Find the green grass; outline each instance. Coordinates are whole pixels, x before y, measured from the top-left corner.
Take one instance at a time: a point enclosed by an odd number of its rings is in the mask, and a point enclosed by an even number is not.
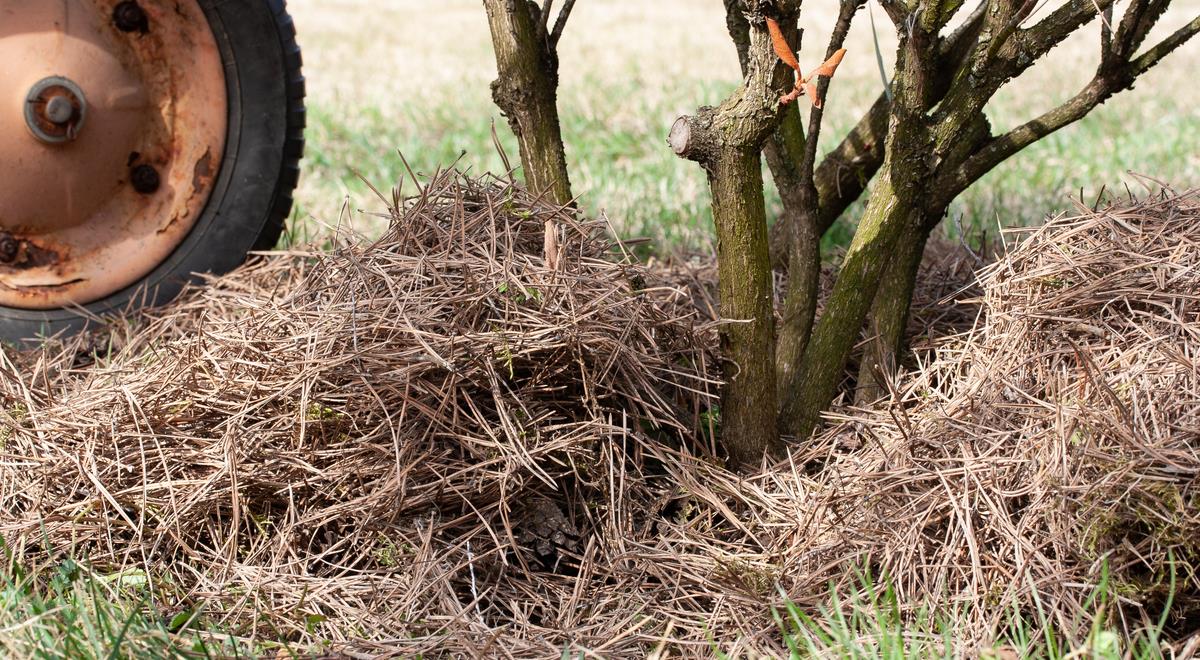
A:
[[[782,607],[771,611],[790,658],[835,658],[839,660],[906,660],[910,658],[943,658],[976,657],[987,660],[1014,658],[1043,658],[1061,660],[1072,658],[1157,660],[1164,657],[1161,636],[1170,608],[1170,600],[1158,621],[1129,638],[1108,627],[1111,606],[1117,601],[1106,569],[1086,604],[1090,618],[1068,632],[1049,618],[1040,602],[1013,604],[998,629],[985,636],[992,641],[981,648],[963,648],[961,624],[967,613],[953,606],[923,607],[907,615],[894,588],[888,580],[876,581],[869,572],[858,573],[854,593],[842,599],[832,587],[828,602],[813,613],[807,612],[781,591]]]
[[[382,205],[356,175],[385,190],[405,177],[400,151],[419,173],[456,162],[477,172],[503,170],[493,145],[492,122],[514,164],[519,162],[515,140],[490,98],[488,84],[494,73],[484,12],[475,0],[444,0],[443,8],[433,12],[416,0],[342,0],[330,5],[311,0],[293,0],[291,7],[299,24],[310,88],[309,148],[299,197],[299,218],[309,236],[348,219],[368,235],[378,233],[383,222],[364,214],[341,215],[347,197],[351,210],[380,211]],[[718,2],[663,0],[650,7],[640,0],[581,3],[563,42],[563,70],[559,102],[574,191],[593,215],[604,213],[623,237],[651,237],[660,249],[707,247],[711,240],[711,213],[705,176],[698,166],[676,158],[665,144],[666,131],[677,116],[718,101],[737,84],[736,65]],[[995,235],[997,226],[1028,225],[1069,206],[1069,196],[1138,184],[1127,172],[1141,172],[1183,188],[1200,184],[1200,87],[1193,83],[1190,63],[1200,54],[1199,42],[1184,45],[1130,90],[1115,96],[1085,119],[1036,144],[987,175],[954,203],[950,213],[969,233]],[[1052,57],[1003,89],[986,110],[996,132],[1009,129],[1064,101],[1088,80],[1095,68],[1095,36],[1087,32],[1060,46]],[[866,19],[856,22],[848,43],[850,51],[830,92],[821,149],[831,149],[881,91],[872,36]],[[1195,15],[1200,0],[1177,0],[1161,22],[1164,31]],[[827,237],[828,244],[847,244],[862,203],[853,206]],[[807,27],[820,36],[833,2],[806,3]],[[781,204],[767,177],[768,215],[777,218]],[[804,62],[816,56],[820,38],[805,40]],[[894,38],[884,32],[882,46],[889,61]],[[957,222],[943,224],[951,235]]]
[[[0,649],[7,657],[51,658],[178,657],[181,649],[174,636],[165,623],[147,616],[143,610],[142,593],[146,580],[144,575],[134,572],[107,576],[95,574],[73,560],[65,560],[56,566],[36,571],[11,569],[0,576]]]
[[[771,610],[781,639],[792,659],[885,660],[972,657],[988,660],[1015,658],[1045,658],[1056,660],[1072,658],[1157,660],[1164,657],[1160,634],[1167,616],[1130,639],[1105,626],[1115,597],[1105,572],[1087,604],[1093,614],[1074,634],[1056,627],[1036,602],[1022,608],[1014,605],[990,644],[980,648],[963,648],[959,626],[965,612],[952,607],[924,608],[908,614],[888,580],[877,581],[868,573],[859,573],[854,593],[842,599],[832,588],[827,603],[813,612],[805,611],[781,591],[782,607]],[[34,569],[19,567],[10,560],[0,572],[0,654],[7,658],[65,659],[90,658],[212,658],[276,656],[282,648],[285,657],[297,657],[304,653],[270,641],[251,642],[222,634],[199,612],[184,611],[159,616],[146,574],[136,569],[107,574],[96,572],[72,558]],[[715,657],[729,657],[714,648]]]
[[[349,114],[318,103],[312,106],[306,177],[316,181],[319,198],[339,201],[349,195],[355,208],[378,209],[380,205],[359,176],[384,190],[408,177],[400,153],[418,174],[456,163],[479,173],[505,171],[493,143],[493,126],[514,166],[519,165],[518,144],[503,118],[492,108],[486,85],[417,104],[407,104],[389,114],[369,106]],[[710,231],[711,217],[704,181],[694,164],[677,159],[666,147],[661,136],[645,135],[643,127],[624,122],[620,115],[630,110],[605,107],[581,98],[574,101],[564,94],[562,118],[574,188],[592,214],[604,213],[625,236],[647,236],[666,244],[695,246],[702,243]],[[716,103],[730,85],[699,81],[678,91],[679,97]],[[578,94],[601,94],[612,98],[631,97],[637,86],[637,80],[621,84],[588,86]],[[301,205],[317,214],[322,205],[310,206],[314,193],[301,198]],[[366,219],[367,233],[379,226]],[[336,224],[336,218],[320,217],[327,224]],[[658,112],[656,108],[645,108],[646,116]]]
[[[106,573],[94,570],[82,562],[68,558],[43,566],[22,566],[9,555],[0,571],[0,656],[7,658],[59,659],[260,657],[275,654],[286,645],[267,642],[252,642],[224,634],[200,612],[187,610],[163,611],[156,604],[156,595],[144,570],[134,569]]]
[[[953,204],[950,214],[973,234],[985,229],[992,236],[998,226],[1030,225],[1068,206],[1068,197],[1083,189],[1091,197],[1103,186],[1118,188],[1135,180],[1124,173],[1131,170],[1158,177],[1182,187],[1200,182],[1200,118],[1167,98],[1151,98],[1145,102],[1158,108],[1147,121],[1134,120],[1129,113],[1103,108],[1076,124],[1037,143],[984,177]],[[369,105],[350,113],[317,102],[312,105],[306,177],[311,182],[300,199],[301,216],[315,216],[320,225],[337,225],[336,209],[348,195],[352,209],[378,210],[381,206],[358,176],[385,190],[407,177],[400,153],[419,174],[456,163],[477,172],[504,170],[493,144],[492,123],[514,165],[519,165],[516,142],[506,123],[492,108],[485,88],[404,105],[389,114]],[[616,109],[586,97],[635,98],[636,84],[596,84],[565,94],[561,107],[574,188],[591,214],[604,213],[624,237],[649,237],[662,247],[704,247],[711,234],[711,211],[703,175],[694,164],[676,158],[655,134],[635,122],[624,122]],[[663,107],[717,102],[730,84],[696,79],[658,98],[662,105],[635,111],[650,116],[664,116]],[[847,244],[862,202],[852,207],[828,238],[834,244]],[[851,122],[836,117],[824,134],[823,148],[830,148]],[[781,203],[767,175],[767,204],[771,216],[778,216]],[[362,215],[355,219],[357,229],[375,233],[382,225]]]

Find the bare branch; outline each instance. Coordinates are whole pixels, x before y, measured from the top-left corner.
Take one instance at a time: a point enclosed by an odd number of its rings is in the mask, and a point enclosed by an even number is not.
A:
[[[1078,93],[1063,104],[989,142],[949,173],[934,188],[939,194],[930,203],[935,206],[945,206],[966,187],[1005,160],[1040,139],[1082,118],[1114,94],[1131,87],[1138,77],[1143,74],[1174,50],[1200,32],[1200,17],[1197,17],[1142,55],[1115,69],[1101,72]]]
[[[1170,0],[1134,0],[1127,9],[1120,24],[1117,28],[1114,40],[1114,52],[1116,56],[1124,60],[1130,59],[1144,41],[1149,32],[1170,5]]]
[[[1095,0],[1083,2],[1076,0],[1065,4],[1031,27],[1020,31],[1018,47],[1026,52],[1032,61],[1038,59],[1076,30],[1092,21],[1097,15],[1113,5],[1114,0]]]
[[[889,17],[897,29],[901,31],[905,30],[911,15],[910,11],[903,0],[878,0],[881,7]]]
[[[552,48],[556,48],[561,37],[574,6],[576,0],[566,0],[557,18],[549,38],[549,42]],[[547,0],[548,5],[551,0]]]
[[[1140,76],[1160,61],[1166,56],[1200,32],[1200,16],[1198,16],[1161,42],[1130,62],[1130,71],[1134,77]]]
[[[817,221],[818,232],[824,234],[836,220],[861,194],[882,163],[889,111],[889,100],[885,94],[881,94],[860,121],[822,161],[816,169],[814,178],[820,200]],[[963,24],[943,40],[937,59],[939,68],[934,77],[933,96],[938,99],[946,94],[955,73],[969,55],[984,21],[986,2],[980,2]]]
[[[543,36],[549,36],[549,17],[553,4],[553,0],[544,0],[540,12],[540,28]]]
[[[991,7],[996,3],[1010,0],[990,0],[984,29],[970,56],[966,58],[956,73],[951,89],[935,113],[934,128],[936,135],[935,157],[941,159],[964,140],[968,131],[972,130],[974,119],[1003,85],[1026,70],[1069,35],[1092,20],[1102,11],[1113,4],[1114,0],[1071,0],[1031,27],[1018,30],[1001,44],[987,34],[1014,24],[1012,20],[1022,12],[1008,13],[1000,10],[992,17]]]
[[[1008,21],[991,42],[989,48],[985,61],[990,61],[994,56],[1007,42],[1010,37],[1016,32],[1023,21],[1030,16],[1037,6],[1037,0],[1026,0],[1018,7],[1016,7]]]
[[[818,104],[816,100],[825,98],[831,78],[822,76],[817,79],[817,96],[810,111],[807,141],[803,160],[800,166],[800,176],[805,186],[812,186],[815,194],[814,170],[817,153],[818,140],[823,117],[823,104]],[[834,27],[826,53],[826,60],[843,47],[855,13],[865,4],[865,0],[841,0],[838,17]]]
[[[859,197],[882,162],[887,128],[888,112],[890,105],[886,94],[881,94],[856,125],[831,152],[826,155],[815,169],[814,180],[819,196],[818,229],[823,235],[843,211]]]
[[[804,355],[815,319],[820,275],[820,233],[817,228],[819,209],[819,195],[814,178],[817,144],[823,116],[823,100],[830,81],[828,75],[817,78],[807,135],[803,144],[803,154],[795,172],[798,182],[795,192],[796,199],[788,209],[785,202],[786,220],[791,226],[785,229],[790,232],[788,265],[789,285],[782,306],[782,323],[778,334],[776,372],[780,391],[791,391],[800,375],[798,370]],[[841,0],[838,17],[831,35],[826,55],[827,60],[842,49],[854,15],[864,0]],[[800,122],[797,116],[795,123],[798,131]]]
[[[966,52],[970,50],[964,46],[976,38],[984,23],[988,2],[980,1],[960,26],[953,31],[946,39],[947,43],[953,44],[956,49]]]
[[[783,116],[775,132],[764,146],[764,154],[786,209],[799,204],[799,190],[800,180],[798,166],[803,157],[804,145],[804,132],[797,104],[791,104],[783,110]],[[724,0],[727,30],[736,48],[740,67],[744,78],[748,74],[750,41],[750,24],[745,13],[743,0]],[[793,21],[785,21],[780,26],[790,43],[800,45],[801,32]]]
[[[1111,5],[1103,11],[1100,38],[1100,50],[1101,68],[1105,68],[1110,60],[1114,58],[1112,30],[1111,26],[1113,15],[1113,9]],[[1137,0],[1134,0],[1134,4],[1137,4]]]

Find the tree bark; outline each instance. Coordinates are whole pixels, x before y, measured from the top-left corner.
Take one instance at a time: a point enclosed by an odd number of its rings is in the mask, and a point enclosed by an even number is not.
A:
[[[856,344],[890,258],[893,247],[899,239],[909,215],[909,204],[897,193],[894,171],[903,169],[885,161],[867,207],[844,261],[833,291],[808,343],[793,391],[784,392],[780,423],[797,439],[806,439],[819,423],[820,414],[834,399],[851,351]]]
[[[882,164],[891,108],[886,94],[881,93],[872,106],[837,146],[822,159],[815,172],[814,182],[818,192],[818,204],[816,223],[818,234],[823,236],[852,203],[859,198]],[[947,93],[956,72],[972,51],[975,40],[983,25],[985,3],[981,3],[976,11],[940,43],[936,58],[936,69],[932,82],[934,100],[939,100]],[[788,252],[791,240],[783,223],[778,223],[772,227],[771,240],[772,260],[777,268],[789,265]]]
[[[1165,57],[1200,32],[1200,17],[1197,17],[1165,39],[1135,58],[1108,60],[1086,86],[1072,98],[1058,106],[1000,136],[992,137],[961,158],[947,158],[934,189],[936,196],[930,200],[930,205],[946,207],[960,193],[999,164],[1039,140],[1081,119],[1113,95],[1132,87],[1136,80]],[[1114,42],[1124,48],[1131,48],[1123,39],[1134,42],[1133,48],[1142,41],[1124,35],[1138,33],[1138,27],[1126,27],[1132,19],[1128,14]],[[1135,12],[1139,6],[1135,4],[1129,8],[1129,12]],[[1150,14],[1141,19],[1148,21],[1154,17]]]
[[[926,113],[933,91],[931,87],[932,59],[937,47],[918,25],[901,39],[885,156],[865,212],[845,257],[832,293],[807,345],[794,388],[783,394],[780,425],[798,439],[806,439],[818,425],[821,413],[834,399],[846,365],[859,336],[896,245],[907,230],[907,224],[928,180],[930,136]]]
[[[954,196],[1001,161],[1044,136],[1084,116],[1112,94],[1131,87],[1137,77],[1183,43],[1200,33],[1200,18],[1194,19],[1135,58],[1134,54],[1164,9],[1154,0],[1132,0],[1119,26],[1102,32],[1100,64],[1094,81],[1069,102],[999,137],[993,137],[982,109],[999,88],[1028,68],[1055,45],[1113,5],[1112,0],[1066,3],[1030,27],[1021,26],[1037,4],[1023,0],[987,0],[949,37],[935,44],[936,36],[956,8],[955,0],[915,4],[897,0],[880,0],[900,34],[893,102],[887,109],[886,140],[882,149],[867,137],[880,135],[882,106],[877,105],[843,143],[860,165],[854,181],[832,180],[846,185],[827,198],[821,185],[819,228],[855,197],[882,154],[875,186],[833,291],[805,349],[794,392],[782,389],[781,424],[797,438],[808,437],[837,393],[847,360],[870,311],[877,340],[867,349],[865,377],[877,366],[893,369],[925,238],[942,215],[929,210],[944,209]],[[826,159],[825,164],[840,172],[841,162]],[[924,219],[922,227],[911,224],[914,212]],[[862,391],[860,398],[880,392]]]
[[[773,226],[767,243],[773,248],[775,232],[786,234],[788,244],[781,254],[772,253],[771,260],[786,259],[788,263],[788,287],[782,303],[781,325],[776,346],[776,378],[778,391],[783,392],[790,388],[811,332],[817,304],[820,269],[820,236],[814,224],[817,208],[817,191],[807,183],[813,176],[804,177],[804,166],[808,147],[798,102],[785,107],[778,125],[764,146],[763,151],[767,164],[781,196],[783,213]],[[743,12],[740,0],[724,0],[728,32],[735,45],[743,75],[749,74],[750,25]],[[794,22],[779,25],[788,43],[799,50],[801,34]]]
[[[888,393],[885,381],[895,376],[904,347],[903,342],[916,281],[928,236],[946,214],[948,202],[944,205],[931,204],[930,200],[937,198],[939,183],[927,187],[923,198],[925,206],[912,208],[904,232],[894,251],[867,319],[866,337],[861,354],[862,358],[856,382],[855,403],[861,405],[872,403]],[[961,162],[990,139],[990,125],[986,117],[981,114],[975,117],[969,131],[945,156],[946,162]]]
[[[721,328],[720,339],[726,384],[721,402],[721,437],[734,466],[747,467],[757,464],[767,452],[773,453],[781,448],[776,430],[777,393],[775,378],[775,332],[772,273],[770,263],[759,147],[747,148],[723,133],[752,128],[753,118],[737,118],[718,109],[704,108],[696,117],[679,118],[671,130],[669,141],[676,154],[701,162],[708,175],[717,237],[718,285],[721,318],[728,322]]]
[[[769,3],[752,0],[748,4],[757,21],[749,27],[749,39],[744,45],[744,84],[716,108],[703,107],[693,116],[678,118],[667,140],[677,155],[698,162],[707,173],[712,199],[717,238],[720,311],[723,320],[721,343],[726,384],[721,402],[721,437],[733,464],[741,469],[757,465],[767,453],[777,453],[782,448],[777,429],[778,402],[775,373],[775,328],[772,273],[769,252],[760,154],[769,136],[775,131],[788,108],[778,101],[794,84],[793,72],[774,55],[762,12],[769,9],[782,25],[795,25],[797,6],[780,0]]]
[[[794,211],[786,217],[791,220],[790,234],[789,287],[785,298],[777,358],[777,379],[780,392],[790,392],[796,388],[801,377],[800,367],[810,340],[818,301],[820,270],[820,193],[816,183],[817,150],[823,119],[823,107],[815,101],[809,113],[809,123],[802,157],[799,161],[797,195]],[[855,14],[863,4],[858,0],[842,0],[838,15],[825,56],[826,60],[842,48]],[[825,75],[817,80],[816,91],[818,98],[825,98],[831,79]]]
[[[545,29],[545,17],[541,17],[537,6],[522,0],[484,0],[499,74],[491,86],[493,99],[506,118],[518,141],[523,171],[527,188],[559,205],[570,205],[573,201],[557,105],[558,61],[554,36]],[[544,250],[548,268],[556,269],[558,260],[557,228],[547,220]]]
[[[735,367],[729,372],[728,383],[722,403],[722,436],[735,465],[747,467],[755,465],[769,452],[773,453],[780,448],[776,431],[777,390],[775,384],[775,334],[772,273],[770,267],[761,165],[758,154],[730,151],[718,155],[710,169],[709,176],[714,216],[722,219],[717,225],[717,250],[719,266],[719,293],[723,318],[733,321],[721,334],[722,355]]]
[[[887,395],[886,380],[894,376],[904,349],[904,337],[909,317],[916,280],[929,234],[922,225],[922,221],[918,218],[910,219],[885,272],[868,317],[866,334],[857,381],[855,397],[856,404],[867,405]]]
[[[934,121],[935,160],[939,161],[935,180],[924,197],[924,219],[913,227],[898,247],[873,304],[858,382],[857,403],[867,403],[885,394],[879,377],[894,374],[911,302],[911,297],[925,242],[953,199],[994,167],[1032,143],[1084,117],[1113,94],[1131,87],[1138,77],[1200,31],[1200,17],[1189,22],[1138,57],[1133,56],[1169,3],[1150,0],[1132,0],[1114,34],[1109,30],[1108,17],[1102,34],[1100,63],[1096,75],[1078,94],[1059,106],[999,137],[993,137],[982,107],[996,90],[1101,11],[1112,7],[1111,0],[1063,6],[1035,26],[1021,31],[1017,26],[1031,7],[1016,0],[1000,0],[984,21],[984,31],[974,49],[963,51],[953,86],[936,94],[947,96]]]
[[[819,288],[821,268],[820,237],[814,224],[806,218],[798,217],[792,220],[789,236],[791,245],[789,252],[788,287],[782,302],[781,325],[776,355],[776,374],[779,392],[783,397],[795,387],[801,375],[800,370],[802,359],[811,337],[819,295]]]

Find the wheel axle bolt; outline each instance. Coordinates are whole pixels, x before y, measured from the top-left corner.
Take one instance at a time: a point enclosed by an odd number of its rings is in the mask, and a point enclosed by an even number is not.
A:
[[[158,172],[152,165],[142,164],[133,168],[131,172],[131,183],[133,187],[138,193],[145,194],[152,194],[158,191],[161,185],[161,180]]]
[[[55,124],[60,125],[68,124],[73,118],[75,113],[70,100],[62,96],[55,96],[47,102],[45,110],[45,115],[47,119]]]
[[[19,244],[10,234],[4,233],[0,233],[0,262],[6,263],[10,263],[16,259],[19,251]]]
[[[129,0],[118,4],[113,10],[113,21],[117,28],[123,32],[139,32],[144,33],[148,31],[149,27],[148,19],[144,11],[135,1]]]
[[[24,110],[25,121],[33,136],[43,143],[55,145],[69,142],[78,138],[87,116],[88,105],[82,89],[75,83],[69,79],[57,76],[53,76],[43,79],[34,84],[27,94]]]

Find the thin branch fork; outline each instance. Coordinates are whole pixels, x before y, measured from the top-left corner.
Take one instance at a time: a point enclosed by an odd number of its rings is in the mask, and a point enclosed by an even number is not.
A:
[[[878,0],[879,4],[896,28],[897,30],[906,31],[910,20],[913,15],[911,11],[903,0]]]
[[[483,0],[487,13],[499,75],[492,85],[493,100],[504,114],[518,141],[527,186],[558,205],[570,206],[574,204],[564,150],[556,100],[558,77],[557,43],[575,0],[566,0],[553,29],[547,33],[554,0],[545,0],[540,7],[530,0]],[[545,225],[544,252],[547,268],[555,271],[560,261],[559,229],[553,218],[548,218]]]
[[[1114,0],[1093,0],[1086,2],[1068,2],[1037,23],[1027,28],[1019,30],[1017,47],[1027,52],[1032,60],[1036,60],[1057,45],[1069,35],[1090,22],[1114,4]]]
[[[550,51],[555,52],[575,4],[576,0],[566,0],[552,26],[550,22],[553,8],[554,0],[544,0],[540,8],[529,0],[523,0],[529,2],[528,7],[534,16],[538,29],[540,40]]]
[[[800,162],[795,167],[797,182],[796,199],[784,220],[792,225],[784,230],[790,232],[788,265],[789,285],[782,303],[781,316],[782,323],[778,334],[776,360],[777,390],[784,395],[794,389],[801,362],[809,341],[816,314],[820,272],[819,194],[814,175],[817,147],[823,116],[822,100],[827,92],[830,76],[819,76],[809,92],[813,100],[806,140]],[[838,16],[826,53],[826,62],[839,62],[854,13],[865,3],[859,0],[842,0]]]
[[[1112,56],[1119,61],[1130,59],[1142,44],[1150,31],[1169,6],[1169,0],[1133,0],[1125,12],[1120,23],[1117,27],[1111,43]]]
[[[1181,45],[1200,33],[1200,15],[1135,59],[1126,59],[1117,66],[1102,68],[1084,88],[1065,103],[991,140],[967,159],[945,175],[934,188],[940,192],[932,202],[934,206],[944,206],[974,181],[1003,161],[1042,138],[1080,119],[1113,95],[1132,86],[1136,79]]]
[[[549,18],[553,4],[553,0],[543,0],[539,15],[539,20],[541,27],[541,31],[543,35],[548,34]]]
[[[937,128],[937,156],[942,159],[962,140],[973,125],[973,120],[1003,85],[1035,64],[1038,60],[1072,33],[1088,23],[1112,4],[1115,0],[1091,0],[1082,2],[1071,0],[1029,28],[1018,29],[1001,44],[995,44],[980,37],[971,55],[966,58],[956,73],[950,90],[936,111],[934,124]],[[1012,24],[1013,13],[1000,12],[996,18],[987,18],[984,30],[1002,28]]]
[[[814,174],[819,135],[823,117],[823,101],[832,78],[832,69],[829,74],[818,76],[813,93],[813,105],[810,111],[809,124],[807,133],[808,137],[803,161],[800,168],[801,180],[815,188]],[[826,51],[826,63],[834,62],[834,69],[841,62],[841,54],[846,52],[843,46],[847,37],[854,16],[867,0],[842,0],[839,7],[839,14]]]
[[[556,48],[565,28],[575,4],[576,0],[566,0],[549,34],[549,42],[552,48]],[[553,0],[546,0],[547,9]]]
[[[890,105],[887,95],[882,92],[868,111],[834,149],[824,157],[816,168],[814,180],[819,193],[818,232],[823,234],[850,204],[860,196],[869,180],[881,165]],[[933,101],[940,101],[948,91],[955,71],[959,70],[970,54],[972,46],[984,23],[986,3],[981,2],[961,25],[942,41],[936,59],[940,66],[934,76]]]
[[[678,156],[704,164],[715,157],[715,150],[732,148],[757,152],[777,125],[784,112],[784,104],[764,102],[769,98],[781,98],[790,92],[794,85],[792,75],[795,67],[772,51],[778,49],[769,32],[765,32],[761,26],[780,25],[776,19],[764,17],[760,27],[751,29],[751,37],[747,45],[746,73],[742,86],[715,108],[702,108],[695,116],[679,118],[672,127],[668,142]],[[752,0],[751,11],[757,10],[760,2]],[[782,2],[776,2],[776,9],[782,12]]]

